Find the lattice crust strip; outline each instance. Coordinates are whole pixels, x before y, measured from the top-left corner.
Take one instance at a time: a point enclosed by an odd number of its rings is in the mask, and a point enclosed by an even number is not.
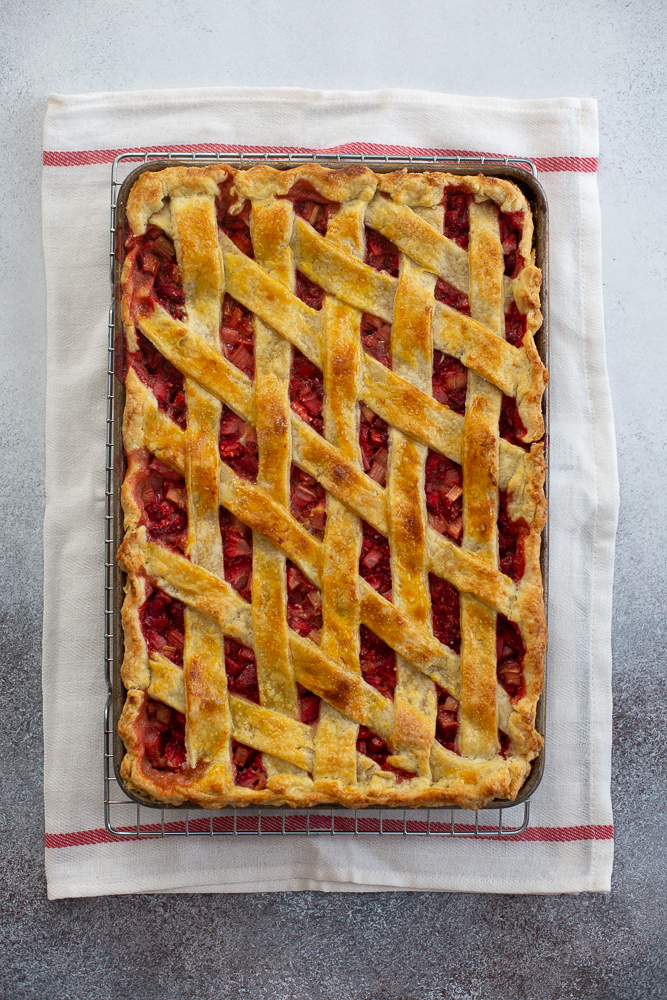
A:
[[[261,165],[242,172],[221,164],[211,167],[175,167],[141,174],[128,197],[122,311],[126,343],[123,435],[128,467],[122,491],[126,535],[117,556],[126,574],[124,684],[129,689],[119,728],[126,747],[121,773],[129,785],[162,801],[217,807],[227,804],[479,805],[516,796],[542,743],[533,725],[542,683],[546,638],[539,556],[545,519],[542,396],[548,378],[533,341],[542,321],[530,209],[520,189],[504,179],[401,172],[377,175],[361,165],[332,169],[310,164],[284,171]]]

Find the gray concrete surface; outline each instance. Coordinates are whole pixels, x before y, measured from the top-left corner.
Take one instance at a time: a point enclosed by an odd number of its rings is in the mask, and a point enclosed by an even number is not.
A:
[[[0,723],[0,997],[15,1000],[152,1000],[268,998],[291,1000],[470,1000],[570,1000],[656,1000],[667,996],[665,765],[665,454],[667,349],[664,332],[666,203],[664,194],[667,7],[662,0],[545,0],[472,0],[467,5],[447,0],[339,0],[334,4],[301,0],[195,0],[186,6],[171,0],[61,0],[6,0],[0,7],[0,213],[2,445],[0,598],[2,694]],[[615,590],[615,720],[613,786],[617,838],[613,891],[609,896],[513,897],[413,894],[347,895],[151,896],[47,902],[44,882],[40,712],[41,522],[43,513],[45,300],[40,235],[41,128],[47,93],[200,85],[288,85],[366,88],[393,86],[512,97],[595,96],[600,100],[601,152],[600,171],[608,358],[617,426],[622,496]]]

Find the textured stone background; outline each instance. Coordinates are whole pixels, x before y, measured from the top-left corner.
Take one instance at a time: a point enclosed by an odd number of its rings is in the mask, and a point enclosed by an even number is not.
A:
[[[0,575],[2,702],[0,713],[0,941],[0,997],[15,1000],[169,1000],[173,998],[323,1000],[357,997],[361,1000],[544,1000],[650,1000],[666,997],[665,648],[665,443],[666,411],[665,264],[666,198],[656,178],[664,168],[667,18],[665,0],[506,0],[363,0],[235,0],[143,0],[60,0],[8,0],[0,6],[0,267],[2,278],[0,317],[2,556]],[[608,358],[617,426],[622,496],[615,591],[615,732],[613,758],[616,858],[612,895],[522,897],[410,894],[298,894],[123,897],[46,902],[43,862],[40,651],[44,443],[45,301],[40,232],[41,130],[46,94],[206,84],[373,88],[388,86],[513,97],[594,96],[600,100],[601,154],[600,171]]]

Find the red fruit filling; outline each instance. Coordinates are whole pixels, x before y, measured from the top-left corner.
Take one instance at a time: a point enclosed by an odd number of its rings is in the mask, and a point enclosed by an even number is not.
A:
[[[467,369],[454,357],[435,350],[432,383],[433,395],[437,401],[446,405],[459,414],[464,414],[467,386]]]
[[[288,560],[286,564],[287,582],[287,620],[289,627],[298,632],[301,636],[309,638],[318,643],[322,626],[322,599],[320,590],[307,579],[295,564]]]
[[[151,457],[145,476],[139,477],[137,484],[137,498],[143,508],[146,527],[149,538],[183,554],[185,549],[188,522],[187,507],[187,498],[184,479],[177,471],[164,464],[155,457]]]
[[[233,740],[231,740],[231,753],[235,785],[260,790],[266,787],[267,778],[260,752]]]
[[[510,739],[508,735],[499,729],[498,732],[498,739],[500,744],[499,755],[504,758],[506,758],[508,754],[510,747]]]
[[[396,681],[396,663],[394,650],[364,625],[360,625],[360,662],[362,675],[365,681],[386,697],[393,699]]]
[[[250,228],[251,205],[248,199],[241,205],[236,194],[231,194],[234,179],[230,176],[217,187],[219,192],[216,198],[216,214],[218,226],[242,252],[251,258],[254,258]],[[231,211],[232,208],[241,210],[237,213]]]
[[[460,615],[460,600],[458,591],[447,581],[433,575],[429,573],[429,585],[431,600],[433,631],[436,638],[455,652],[459,654],[461,646]]]
[[[391,325],[378,317],[366,313],[362,315],[361,328],[361,338],[364,349],[387,368],[392,369],[390,349]]]
[[[307,690],[301,685],[297,683],[297,687],[299,706],[299,720],[306,725],[314,725],[318,722],[320,707],[320,698]]]
[[[324,297],[324,290],[318,285],[297,269],[296,273],[295,292],[298,298],[311,308],[318,311],[322,309]]]
[[[390,547],[387,539],[366,522],[362,520],[362,544],[359,563],[359,573],[368,583],[388,600],[392,601],[392,584],[390,560]]]
[[[296,348],[294,348],[289,386],[290,406],[302,419],[316,430],[319,434],[323,435],[323,399],[324,389],[322,372]]]
[[[499,491],[498,535],[499,545],[499,566],[502,573],[517,581],[521,579],[525,570],[525,563],[524,540],[529,532],[528,526],[523,518],[512,520],[508,513],[508,505],[510,497],[507,491]]]
[[[521,347],[526,330],[526,321],[527,317],[519,311],[515,302],[512,302],[507,313],[505,315],[505,337],[508,342],[516,347]]]
[[[183,308],[185,301],[180,272],[176,259],[176,252],[172,239],[158,227],[152,225],[144,235],[127,238],[125,245],[129,257],[133,258],[134,268],[132,276],[133,290],[133,299],[156,299],[159,304],[176,319],[182,320],[186,314]]]
[[[515,624],[498,613],[497,618],[497,673],[498,681],[508,694],[512,702],[519,700],[525,692],[523,673],[523,664],[525,653],[525,647],[519,631]]]
[[[153,391],[160,409],[167,413],[181,429],[186,429],[186,400],[184,390],[184,378],[181,372],[170,363],[153,345],[153,344],[137,330],[136,335],[139,349],[132,353],[128,352],[126,360],[135,371],[140,380]]]
[[[163,703],[147,697],[144,702],[138,723],[145,756],[152,768],[160,770],[178,771],[184,768],[186,759],[185,740],[185,716]]]
[[[241,696],[259,705],[259,694],[255,655],[253,650],[229,637],[225,637],[224,642],[225,664],[229,690],[233,693]]]
[[[293,516],[316,538],[323,540],[326,521],[326,493],[324,488],[318,481],[295,465],[291,465],[290,479],[290,509]]]
[[[362,404],[360,408],[360,428],[359,439],[364,471],[376,482],[381,486],[385,486],[386,480],[388,453],[388,425],[385,421],[366,406]]]
[[[184,615],[186,606],[177,599],[171,597],[162,590],[146,583],[147,598],[138,613],[142,630],[149,651],[159,652],[179,666],[183,666],[183,651],[185,636]]]
[[[515,278],[524,266],[524,259],[518,250],[522,234],[524,215],[523,211],[499,214],[499,228],[505,266],[504,271],[505,275],[511,278]]]
[[[469,218],[469,204],[472,196],[464,191],[454,189],[450,189],[444,193],[443,204],[444,208],[443,231],[445,236],[464,249],[468,249],[470,223]]]
[[[258,465],[258,452],[256,434],[254,428],[237,415],[225,405],[222,411],[219,438],[219,453],[222,460],[242,477],[254,483],[257,477]]]
[[[298,179],[284,198],[293,202],[294,212],[311,225],[322,236],[326,235],[328,225],[332,215],[340,209],[340,203],[328,200],[315,189],[311,183],[302,179]]]
[[[253,541],[251,529],[240,521],[226,509],[221,507],[219,517],[223,551],[224,573],[225,579],[244,600],[251,602],[252,566],[252,547]]]
[[[447,536],[460,546],[462,534],[462,506],[463,484],[462,467],[439,453],[429,450],[426,463],[425,480],[426,501],[429,524],[440,533]]]
[[[221,349],[224,356],[233,364],[252,379],[254,375],[254,327],[252,313],[226,293],[224,298],[220,330]]]
[[[445,690],[436,685],[438,704],[436,720],[436,740],[445,748],[455,753],[459,753],[456,744],[459,726],[458,718],[459,702]]]
[[[389,771],[396,774],[399,782],[413,779],[414,774],[395,767],[387,763],[387,757],[393,754],[391,749],[381,738],[374,734],[366,726],[360,726],[357,739],[357,752],[371,758],[382,770]]]
[[[470,312],[469,300],[467,296],[459,292],[451,285],[442,278],[438,278],[436,282],[434,293],[435,299],[469,316]]]
[[[377,271],[385,272],[394,277],[398,277],[399,269],[399,252],[397,246],[378,232],[368,227],[365,227],[366,244],[365,263]]]
[[[516,398],[504,395],[503,396],[499,426],[499,433],[501,437],[512,443],[520,446],[527,450],[530,446],[525,444],[523,440],[527,432],[519,414]]]

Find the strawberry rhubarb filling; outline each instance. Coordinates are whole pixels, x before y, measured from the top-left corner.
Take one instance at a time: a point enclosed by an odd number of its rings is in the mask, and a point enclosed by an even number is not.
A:
[[[513,521],[508,514],[508,505],[511,498],[507,491],[500,490],[499,496],[498,531],[499,555],[499,565],[500,571],[515,581],[521,580],[525,570],[525,563],[524,542],[530,530],[523,517]]]
[[[497,673],[498,681],[505,690],[514,704],[525,694],[525,687],[523,675],[523,665],[525,654],[525,646],[517,626],[502,615],[497,614]]]
[[[388,454],[388,424],[368,407],[362,404],[360,408],[360,425],[359,440],[362,457],[363,468],[369,477],[381,486],[385,485],[386,481]]]
[[[425,471],[425,484],[426,502],[429,524],[437,531],[446,536],[457,545],[461,544],[463,526],[462,517],[463,479],[462,467],[444,456],[429,449]]]
[[[184,388],[184,378],[181,372],[176,368],[155,348],[151,342],[138,331],[136,331],[138,350],[134,352],[127,352],[125,360],[134,370],[142,383],[153,391],[159,408],[170,416],[181,429],[186,429],[186,415],[187,409]]]
[[[179,666],[183,666],[183,651],[185,636],[185,627],[184,622],[185,604],[146,581],[146,600],[139,610],[140,625],[149,651],[158,652]]]
[[[254,326],[252,313],[229,295],[225,294],[223,302],[220,330],[220,340],[222,353],[229,361],[250,378],[254,378]]]
[[[185,718],[183,714],[158,701],[146,696],[143,701],[134,727],[143,751],[142,767],[146,770],[146,765],[153,770],[168,772],[180,771],[184,769],[186,759],[185,740]]]
[[[219,453],[222,461],[236,472],[241,477],[254,483],[257,477],[258,467],[258,451],[256,434],[253,427],[237,415],[228,407],[224,404],[222,411],[219,435]]]
[[[235,187],[233,190],[233,178],[230,176],[218,186],[218,195],[215,203],[218,228],[236,245],[239,250],[251,258],[254,257],[250,227],[251,205],[249,199],[241,203],[238,199]]]
[[[293,355],[289,386],[290,405],[292,410],[322,436],[324,432],[323,403],[324,388],[322,371],[300,352],[297,348],[293,348]]]
[[[130,266],[130,312],[133,317],[146,301],[160,304],[174,319],[181,320],[185,317],[184,307],[185,299],[180,271],[177,263],[176,252],[173,241],[163,230],[156,226],[150,226],[145,234],[127,239],[125,243],[126,256],[125,267]]]
[[[326,493],[323,486],[314,478],[294,464],[291,466],[290,483],[290,510],[293,516],[315,537],[319,540],[323,540],[326,521]]]
[[[150,456],[145,468],[136,475],[135,482],[136,498],[143,512],[142,522],[146,525],[148,538],[180,553],[184,555],[187,538],[188,517],[187,512],[187,498],[184,480],[180,473],[166,465],[154,456]]]

